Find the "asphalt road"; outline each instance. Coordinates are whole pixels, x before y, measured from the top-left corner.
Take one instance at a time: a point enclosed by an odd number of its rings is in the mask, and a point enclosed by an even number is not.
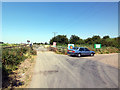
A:
[[[94,59],[99,59],[99,60],[110,56],[108,55],[106,56],[102,55],[99,57],[95,56],[95,57],[88,56],[90,57],[73,57],[66,55],[62,55],[56,54],[53,52],[48,51],[42,48],[39,48],[38,51],[38,55],[37,57],[33,75],[32,80],[29,86],[27,87],[32,88],[117,88],[118,86],[118,69],[108,65],[100,62],[96,60],[91,60]]]

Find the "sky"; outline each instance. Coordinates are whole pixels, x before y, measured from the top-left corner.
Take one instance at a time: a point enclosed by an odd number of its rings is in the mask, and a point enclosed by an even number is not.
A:
[[[6,43],[26,43],[28,39],[29,40],[34,43],[35,42],[49,42],[49,41],[53,36],[54,38],[54,33],[52,32],[57,32],[56,35],[67,35],[68,39],[72,35],[76,35],[83,39],[85,39],[94,35],[98,35],[102,37],[106,35],[108,35],[112,38],[117,37],[118,35],[118,3],[116,2],[3,2],[2,5],[2,41]]]

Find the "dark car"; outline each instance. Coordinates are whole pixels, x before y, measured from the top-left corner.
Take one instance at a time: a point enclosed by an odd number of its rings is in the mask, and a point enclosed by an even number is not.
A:
[[[94,51],[90,51],[88,48],[82,47],[74,47],[73,49],[69,49],[67,52],[67,54],[71,55],[75,55],[81,57],[79,56],[86,55],[94,56],[95,52]]]

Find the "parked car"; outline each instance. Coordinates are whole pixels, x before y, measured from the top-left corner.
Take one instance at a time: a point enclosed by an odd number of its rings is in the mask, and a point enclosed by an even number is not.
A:
[[[90,51],[88,48],[82,47],[74,47],[73,49],[69,49],[67,52],[67,54],[71,55],[75,55],[79,57],[83,55],[87,55],[94,56],[95,52],[94,51]]]

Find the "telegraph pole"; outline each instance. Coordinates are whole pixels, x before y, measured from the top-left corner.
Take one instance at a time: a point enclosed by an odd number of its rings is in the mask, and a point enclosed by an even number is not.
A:
[[[54,33],[54,37],[55,37],[57,32],[52,32]]]

